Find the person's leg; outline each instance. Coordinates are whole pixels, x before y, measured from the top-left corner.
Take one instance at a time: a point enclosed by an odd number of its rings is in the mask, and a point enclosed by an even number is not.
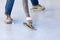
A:
[[[13,9],[14,0],[7,0],[5,7],[5,15],[11,15],[12,7]]]
[[[35,6],[39,4],[38,0],[31,0],[32,5]]]
[[[26,18],[26,25],[30,27],[31,27],[32,23],[32,21],[30,17],[28,5],[28,0],[23,0],[23,7],[25,12]]]
[[[5,22],[10,23],[11,20],[12,22],[11,17],[11,12],[13,7],[14,1],[15,0],[8,0],[6,1],[5,10],[5,16],[6,14]]]
[[[23,6],[26,16],[26,17],[30,17],[29,12],[28,4],[28,0],[23,0]]]
[[[39,4],[38,0],[31,0],[32,6],[33,6],[32,9],[44,10],[45,8],[41,5]]]

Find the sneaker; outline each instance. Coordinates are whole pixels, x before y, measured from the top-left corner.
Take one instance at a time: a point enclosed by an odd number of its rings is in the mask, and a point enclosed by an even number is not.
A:
[[[4,21],[5,21],[6,24],[11,24],[13,20],[11,17],[6,17]]]
[[[44,9],[46,8],[41,5],[35,5],[37,6],[33,6],[32,9],[33,10],[39,10],[41,11],[46,10]]]
[[[31,20],[27,20],[27,22],[24,22],[24,26],[25,25],[30,28],[33,28],[32,23],[32,21]]]
[[[26,25],[31,28],[32,26],[32,21],[30,17],[27,17],[26,20]]]

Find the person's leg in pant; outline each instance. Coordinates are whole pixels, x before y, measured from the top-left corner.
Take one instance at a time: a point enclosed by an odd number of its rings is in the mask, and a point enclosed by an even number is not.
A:
[[[8,0],[6,1],[5,10],[5,14],[6,16],[5,21],[6,23],[10,23],[12,21],[11,17],[12,7],[13,9],[14,0]]]
[[[46,9],[41,5],[40,5],[38,0],[31,0],[32,6],[33,6],[32,9],[37,9],[42,10]]]
[[[34,6],[39,5],[39,4],[38,0],[31,0],[32,5]]]

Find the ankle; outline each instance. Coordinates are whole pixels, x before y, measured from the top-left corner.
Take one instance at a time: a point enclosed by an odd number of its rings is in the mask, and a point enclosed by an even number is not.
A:
[[[26,17],[26,20],[32,20],[31,17]]]

